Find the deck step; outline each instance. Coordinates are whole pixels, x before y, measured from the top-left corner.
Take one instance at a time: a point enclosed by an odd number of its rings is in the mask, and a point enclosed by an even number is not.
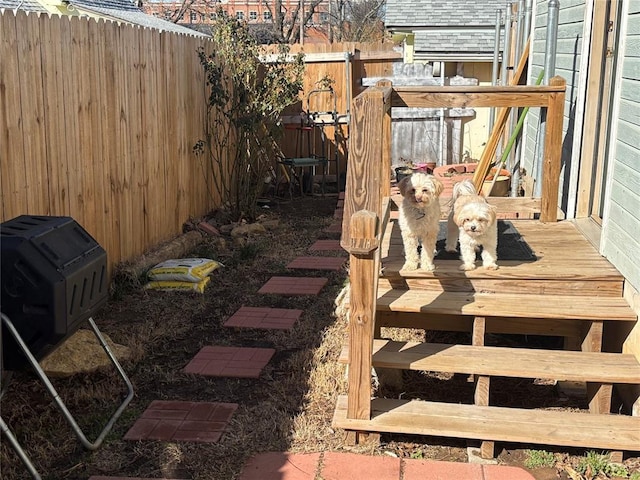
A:
[[[551,410],[534,410],[421,401],[417,400],[373,399],[371,405],[371,420],[347,419],[347,397],[341,394],[338,398],[332,424],[336,428],[368,432],[387,432],[509,442],[633,451],[640,449],[640,417],[617,415],[601,415]]]
[[[407,290],[378,288],[377,311],[415,312],[434,314],[480,316],[484,317],[541,318],[552,319],[636,321],[638,317],[624,298],[612,297],[593,297],[553,295],[487,293],[471,292],[443,292],[423,290]]]
[[[372,361],[374,367],[454,373],[523,378],[542,378],[563,381],[575,381],[579,382],[640,384],[640,362],[632,355],[626,354],[514,348],[411,342],[402,342],[380,339],[374,340]],[[348,346],[344,346],[340,356],[341,363],[348,363],[349,352]]]

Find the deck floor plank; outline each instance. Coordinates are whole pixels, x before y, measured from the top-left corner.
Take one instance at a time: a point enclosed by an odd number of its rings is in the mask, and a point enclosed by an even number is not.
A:
[[[536,220],[512,220],[513,224],[537,256],[536,261],[502,261],[498,258],[499,270],[487,270],[481,267],[471,271],[460,272],[460,260],[435,260],[436,269],[432,272],[421,270],[409,272],[401,271],[404,261],[403,247],[397,220],[390,220],[381,247],[383,278],[390,280],[417,281],[427,289],[437,289],[441,284],[443,289],[452,282],[461,285],[467,282],[467,291],[491,291],[503,283],[511,282],[512,286],[506,285],[506,292],[539,293],[544,285],[544,293],[551,294],[580,293],[575,282],[579,282],[587,289],[585,295],[612,296],[621,297],[624,279],[620,272],[589,243],[572,222],[566,221],[544,224]]]

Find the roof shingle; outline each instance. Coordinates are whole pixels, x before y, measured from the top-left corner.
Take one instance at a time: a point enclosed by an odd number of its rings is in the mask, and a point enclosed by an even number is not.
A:
[[[453,1],[433,0],[387,0],[385,19],[386,28],[401,27],[441,27],[446,26],[450,27],[471,26],[495,26],[496,12],[502,8],[503,12],[506,6],[505,0],[457,0]]]

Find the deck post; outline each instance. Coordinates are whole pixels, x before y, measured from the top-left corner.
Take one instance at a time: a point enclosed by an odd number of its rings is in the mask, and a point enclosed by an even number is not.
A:
[[[391,108],[385,108],[384,111],[382,121],[382,167],[381,182],[381,198],[390,197],[391,187],[390,181],[387,181],[391,174],[391,159],[392,125]],[[388,80],[381,80],[376,83],[376,86],[389,88],[392,87],[392,82]]]
[[[562,143],[562,129],[564,114],[565,89],[560,92],[551,93],[549,97],[546,126],[543,165],[543,176],[541,198],[541,207],[540,222],[553,222],[557,221],[559,179],[561,167]],[[550,79],[550,86],[565,86],[566,82],[562,77],[557,76]]]
[[[341,240],[341,246],[348,252],[351,244],[350,219],[353,214],[360,210],[368,210],[380,217],[381,213],[382,197],[381,193],[385,187],[380,186],[389,183],[390,167],[384,167],[385,161],[383,131],[391,104],[391,87],[371,87],[353,99],[350,135],[349,142],[349,161],[347,167],[347,172]]]
[[[349,351],[347,419],[370,419],[371,409],[371,375],[377,289],[379,261],[376,236],[378,227],[378,216],[371,211],[361,210],[353,214],[350,221],[351,239],[354,248],[350,251],[350,272]]]
[[[371,87],[353,99],[347,171],[341,240],[341,245],[350,255],[349,362],[347,404],[347,419],[371,419],[371,372],[376,303],[380,262],[378,235],[382,213],[382,201],[386,187],[381,185],[389,184],[390,170],[390,114],[392,89],[388,81],[380,86]]]

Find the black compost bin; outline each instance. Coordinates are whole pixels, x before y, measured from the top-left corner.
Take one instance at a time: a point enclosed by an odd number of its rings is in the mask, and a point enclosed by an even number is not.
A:
[[[94,239],[77,223],[69,217],[23,215],[0,224],[0,282],[1,286],[0,309],[10,320],[36,359],[40,360],[61,344],[98,310],[105,304],[108,298],[107,254]],[[26,359],[14,339],[6,329],[2,331],[3,369],[16,370],[27,366]]]

